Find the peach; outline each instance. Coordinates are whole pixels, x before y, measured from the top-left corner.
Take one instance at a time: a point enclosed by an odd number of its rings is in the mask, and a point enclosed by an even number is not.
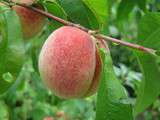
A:
[[[98,84],[101,71],[101,59],[97,49],[96,46],[94,39],[87,33],[77,28],[68,26],[65,26],[58,29],[51,34],[44,44],[40,53],[39,60],[39,68],[40,74],[44,82],[54,93],[56,95],[62,98],[80,98],[94,94],[96,92]]]
[[[19,16],[22,27],[23,35],[25,39],[29,39],[33,37],[39,33],[43,28],[45,24],[45,17],[36,12],[33,11],[23,7],[15,5],[16,6],[11,7],[14,9],[12,10],[15,10],[18,15]],[[23,0],[17,1],[19,0],[12,0],[15,2],[19,2],[27,5],[31,5],[33,4],[33,0]],[[37,4],[37,8],[43,9],[42,6],[38,5]]]

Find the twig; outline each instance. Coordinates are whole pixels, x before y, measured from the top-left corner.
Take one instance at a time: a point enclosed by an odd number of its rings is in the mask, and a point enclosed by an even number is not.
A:
[[[98,35],[94,35],[95,37],[100,39],[104,39],[108,41],[115,42],[113,43],[121,44],[121,45],[129,47],[135,49],[148,53],[153,54],[151,55],[156,55],[156,50],[149,48],[147,48],[143,46],[136,44],[131,43],[124,41],[119,40],[108,36],[105,36],[101,34],[96,34]]]
[[[76,27],[84,31],[88,32],[90,30],[84,27],[79,25],[80,24],[75,24],[69,21],[65,20],[53,15],[54,14],[51,14],[41,9],[31,6],[26,5],[24,4],[16,3],[16,5],[18,5],[32,10],[42,15],[46,16],[46,17],[54,20],[63,24],[64,25]]]
[[[84,27],[78,24],[73,23],[69,21],[65,20],[53,15],[54,14],[49,13],[45,11],[32,6],[30,6],[23,4],[19,3],[15,3],[15,4],[26,8],[34,11],[49,18],[61,23],[64,25],[71,26],[78,28],[89,33],[95,37],[95,38],[99,39],[103,39],[107,41],[112,41],[110,42],[116,43],[120,45],[126,46],[134,49],[138,50],[154,55],[156,55],[156,50],[149,48],[147,48],[143,46],[136,44],[131,43],[117,39],[107,36],[101,34],[97,34],[97,32]],[[10,2],[13,3],[15,2]]]

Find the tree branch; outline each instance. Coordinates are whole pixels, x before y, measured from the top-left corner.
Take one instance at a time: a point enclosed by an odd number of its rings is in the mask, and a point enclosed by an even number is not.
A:
[[[63,25],[72,26],[80,29],[86,32],[87,32],[92,35],[96,38],[99,39],[103,39],[107,41],[108,41],[121,45],[125,46],[138,50],[142,51],[146,53],[153,54],[151,55],[156,55],[156,50],[149,48],[147,48],[143,46],[136,44],[131,43],[117,39],[107,36],[106,36],[102,34],[97,33],[97,32],[84,27],[78,24],[73,23],[69,21],[65,20],[53,15],[54,14],[49,13],[45,11],[32,6],[24,5],[26,4],[16,3],[10,1],[8,2],[10,6],[12,6],[16,4],[16,5],[21,6],[34,11],[38,13],[39,14],[46,16],[46,17],[54,20],[63,24]],[[11,3],[13,4],[10,4]]]

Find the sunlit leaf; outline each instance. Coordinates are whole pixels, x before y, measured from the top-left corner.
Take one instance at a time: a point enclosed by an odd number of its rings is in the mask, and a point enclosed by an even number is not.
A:
[[[117,79],[113,69],[112,60],[109,53],[107,55],[102,51],[101,50],[101,55],[103,59],[103,71],[101,76],[101,80],[98,92],[96,116],[96,120],[133,120],[132,112],[132,108],[127,99],[127,97],[125,91],[123,87]]]

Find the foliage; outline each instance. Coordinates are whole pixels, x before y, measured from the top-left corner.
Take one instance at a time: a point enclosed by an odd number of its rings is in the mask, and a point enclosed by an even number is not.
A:
[[[0,115],[1,113],[0,120],[45,120],[49,117],[59,120],[134,120],[132,119],[141,120],[159,120],[160,116],[160,102],[159,98],[160,92],[160,56],[154,56],[135,50],[123,47],[112,43],[107,43],[110,47],[110,54],[104,54],[103,50],[100,50],[103,62],[103,71],[101,77],[101,81],[97,95],[82,99],[66,100],[58,98],[52,94],[52,92],[47,89],[40,78],[38,70],[38,60],[39,52],[44,42],[52,31],[53,31],[63,25],[53,20],[48,19],[43,31],[30,40],[24,42],[21,27],[19,19],[16,13],[8,7],[4,6],[0,6],[0,96]],[[160,0],[133,0],[135,1],[126,0],[51,0],[42,1],[39,2],[45,6],[45,10],[59,17],[101,32],[104,34],[110,35],[116,38],[125,40],[129,42],[140,44],[144,46],[158,50],[160,50],[160,26],[160,16],[159,12],[160,8]]]

